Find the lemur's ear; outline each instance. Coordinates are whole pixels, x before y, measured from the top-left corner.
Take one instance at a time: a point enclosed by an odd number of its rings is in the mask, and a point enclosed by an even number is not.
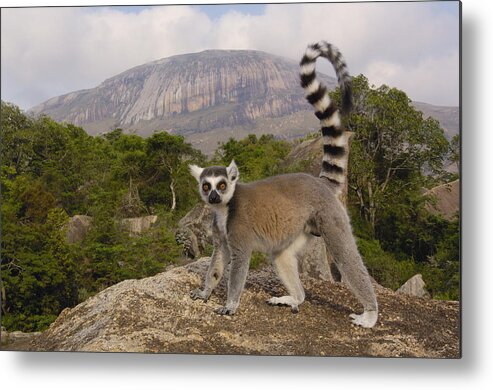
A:
[[[232,160],[230,164],[227,168],[227,172],[228,178],[231,182],[233,182],[237,181],[239,177],[239,173],[238,169],[234,160]]]
[[[200,182],[200,177],[204,169],[196,165],[189,165],[189,168],[191,173],[197,181],[198,182]]]

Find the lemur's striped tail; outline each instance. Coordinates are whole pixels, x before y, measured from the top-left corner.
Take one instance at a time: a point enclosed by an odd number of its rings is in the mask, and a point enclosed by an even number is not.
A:
[[[345,182],[345,171],[347,163],[348,151],[347,138],[341,125],[339,110],[330,98],[326,87],[316,78],[315,64],[318,57],[323,56],[332,63],[336,73],[342,96],[342,113],[348,113],[352,106],[351,79],[345,62],[339,50],[335,46],[323,41],[308,46],[300,63],[300,71],[301,85],[304,89],[306,98],[315,107],[315,115],[320,119],[324,145],[324,153],[321,172],[319,176],[327,179],[337,185],[338,190],[341,191]]]

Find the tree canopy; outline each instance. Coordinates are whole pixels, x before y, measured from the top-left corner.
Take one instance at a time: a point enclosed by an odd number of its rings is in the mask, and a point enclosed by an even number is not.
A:
[[[71,307],[103,289],[122,280],[153,275],[179,259],[182,250],[173,237],[177,221],[199,201],[196,182],[187,170],[190,162],[202,166],[213,164],[228,165],[234,158],[239,168],[241,181],[248,182],[288,171],[285,161],[294,144],[268,135],[251,135],[241,140],[231,139],[220,145],[210,160],[180,136],[158,131],[146,138],[116,129],[99,136],[89,136],[82,128],[69,124],[60,124],[45,116],[32,118],[14,105],[1,102],[1,165],[0,180],[2,196],[1,210],[2,224],[1,260],[2,324],[10,330],[43,330],[66,307]],[[363,75],[353,79],[355,110],[343,120],[345,125],[352,133],[348,178],[349,194],[348,208],[360,250],[373,277],[387,287],[396,288],[417,272],[421,272],[434,298],[459,299],[460,220],[449,221],[427,212],[424,190],[451,178],[443,169],[446,162],[459,163],[459,136],[448,143],[437,121],[424,116],[413,107],[405,93],[389,86],[372,87]],[[92,216],[92,227],[81,242],[69,244],[66,238],[68,218],[79,214]],[[133,237],[121,227],[121,219],[158,213],[160,222],[147,232]],[[340,90],[334,90],[332,97],[340,100]],[[262,264],[264,258],[256,256],[253,263]]]

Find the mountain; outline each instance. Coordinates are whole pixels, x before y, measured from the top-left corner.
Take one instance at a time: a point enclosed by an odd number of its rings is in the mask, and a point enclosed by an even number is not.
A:
[[[96,88],[78,91],[53,98],[31,109],[34,114],[46,114],[58,121],[66,121],[83,127],[92,135],[119,127],[147,136],[156,130],[165,130],[193,137],[191,141],[196,144],[207,143],[205,138],[217,138],[218,133],[228,133],[221,139],[227,139],[233,132],[250,133],[261,127],[272,133],[282,133],[287,137],[304,134],[307,130],[298,130],[296,123],[301,127],[305,117],[299,113],[311,111],[303,96],[303,92],[298,79],[298,64],[294,61],[257,51],[210,50],[203,52],[170,57],[135,67],[105,81]],[[282,119],[290,116],[295,117],[291,135]],[[325,76],[321,76],[328,86],[335,87],[335,79]],[[274,119],[273,124],[265,126],[265,119]],[[282,132],[271,130],[272,126],[282,127]],[[201,133],[213,131],[205,137]],[[316,128],[316,119],[312,119],[313,125]],[[211,146],[215,149],[216,141]]]
[[[96,88],[78,91],[53,98],[30,109],[33,114],[46,114],[58,121],[73,123],[84,128],[89,134],[98,134],[118,127],[146,136],[159,129],[186,136],[188,141],[207,153],[212,152],[220,141],[226,141],[229,137],[242,138],[249,134],[260,134],[269,133],[288,139],[299,137],[318,129],[318,121],[314,115],[311,107],[305,100],[299,82],[299,67],[296,61],[258,51],[246,50],[208,50],[202,52],[169,57],[135,67],[104,81]],[[441,114],[440,120],[448,124],[449,115],[458,116],[457,107],[448,112],[419,102],[429,115]],[[318,75],[330,89],[336,88],[336,80],[326,75]],[[458,118],[450,121],[458,123]]]
[[[424,117],[432,117],[439,121],[441,126],[443,129],[448,140],[450,140],[454,135],[459,134],[460,127],[459,118],[459,107],[449,106],[436,106],[429,104],[421,102],[412,102],[413,106],[418,110],[423,112]]]
[[[460,210],[460,180],[458,179],[454,181],[437,186],[427,191],[424,195],[430,196],[431,194],[433,200],[427,204],[427,208],[431,213],[440,215],[449,220],[452,220],[457,217]]]

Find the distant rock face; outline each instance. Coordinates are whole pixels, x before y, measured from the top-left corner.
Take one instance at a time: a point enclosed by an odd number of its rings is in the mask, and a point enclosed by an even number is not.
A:
[[[84,239],[92,225],[93,217],[85,215],[76,215],[69,218],[67,225],[67,242],[71,244],[82,241]],[[145,217],[127,218],[121,219],[119,222],[120,226],[130,234],[128,235],[137,235],[147,230],[154,224],[155,224],[158,218],[156,215],[143,216]]]
[[[428,298],[430,297],[429,293],[425,290],[425,283],[423,279],[421,274],[416,274],[403,284],[397,291],[397,293],[405,294],[422,298],[424,297]]]
[[[460,356],[460,323],[458,302],[422,300],[409,296],[396,294],[375,285],[381,311],[377,325],[372,329],[362,329],[351,326],[349,314],[363,310],[344,284],[327,282],[304,277],[302,282],[308,295],[298,314],[293,315],[289,308],[268,306],[265,302],[268,297],[284,295],[284,289],[271,269],[250,272],[238,311],[233,317],[216,315],[213,310],[224,304],[226,297],[226,284],[224,280],[212,295],[208,302],[194,301],[189,296],[190,291],[201,285],[210,259],[205,258],[184,267],[178,267],[151,277],[139,280],[127,280],[108,288],[72,309],[65,309],[50,328],[30,343],[28,350],[172,353],[341,356],[366,356],[456,358]]]
[[[69,219],[67,226],[67,242],[71,244],[74,243],[79,242],[83,240],[87,234],[91,226],[92,222],[92,217],[85,215],[75,215]]]
[[[157,221],[158,217],[155,215],[150,215],[148,216],[132,218],[125,218],[121,220],[121,226],[132,235],[142,234],[141,233],[147,230]]]
[[[175,56],[140,65],[108,79],[95,88],[77,91],[53,98],[30,109],[33,114],[46,114],[58,121],[68,122],[83,127],[89,134],[99,134],[119,127],[146,136],[161,130],[183,135],[196,147],[209,154],[216,150],[218,142],[225,142],[231,137],[242,138],[250,134],[272,134],[285,139],[297,138],[317,129],[319,125],[312,108],[305,100],[299,81],[299,64],[295,61],[259,51],[247,50],[208,50],[202,52]],[[431,116],[439,120],[449,138],[459,131],[459,108],[434,106],[426,103],[414,102],[415,107],[423,111],[425,116]],[[319,77],[332,91],[336,86],[336,79],[320,73]]]
[[[418,110],[423,112],[425,118],[432,117],[439,121],[441,126],[444,130],[445,135],[449,140],[455,135],[459,134],[460,129],[459,116],[460,108],[455,106],[436,106],[429,104],[421,102],[412,102],[412,105]]]
[[[278,117],[302,110],[310,110],[299,85],[298,64],[294,61],[257,51],[237,50],[211,50],[198,53],[181,55],[163,59],[135,67],[105,81],[94,89],[78,91],[51,99],[31,109],[32,113],[44,113],[59,121],[66,121],[89,128],[100,123],[102,131],[110,130],[106,126],[139,129],[139,123],[156,120],[167,130],[178,130],[182,127],[191,130],[203,131],[212,128],[247,124],[259,118]],[[217,108],[218,112],[212,115],[200,115],[193,119],[194,113]],[[335,79],[323,76],[324,80],[332,89],[335,85]]]
[[[427,204],[427,209],[434,214],[438,214],[450,220],[456,218],[459,212],[460,206],[460,180],[458,180],[435,187],[425,193],[425,195],[433,197],[433,201]]]

